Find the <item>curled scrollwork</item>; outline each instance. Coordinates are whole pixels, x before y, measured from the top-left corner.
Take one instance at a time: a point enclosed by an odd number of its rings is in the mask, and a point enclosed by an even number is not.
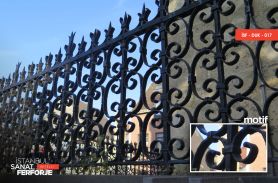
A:
[[[228,155],[232,155],[232,160],[230,160],[229,164],[235,164],[232,166],[237,166],[237,163],[243,163],[247,165],[252,163],[257,160],[259,151],[262,153],[265,149],[266,141],[266,129],[265,125],[238,125],[233,124],[229,125],[218,125],[220,128],[216,131],[207,131],[207,129],[210,129],[209,125],[196,125],[197,131],[195,129],[195,133],[201,133],[205,135],[205,139],[198,145],[193,145],[195,150],[194,154],[192,156],[192,165],[191,167],[193,171],[204,171],[204,169],[200,170],[200,166],[204,167],[205,165],[201,158],[205,157],[206,167],[216,170],[235,171],[241,171],[238,169],[228,169],[227,163],[226,159]],[[226,136],[230,130],[234,130],[234,136],[230,139]],[[260,136],[253,137],[258,140],[251,141],[253,133],[254,134],[260,134]],[[258,138],[262,138],[265,144],[260,144],[260,142]],[[266,166],[266,160],[260,160],[259,161]],[[210,149],[213,147],[212,144],[218,144],[214,149]],[[217,158],[222,155],[221,159]],[[244,148],[250,149],[248,151]],[[247,137],[251,135],[248,139]],[[221,151],[221,146],[223,147]],[[243,154],[249,152],[245,155]],[[194,137],[197,138],[197,136]]]

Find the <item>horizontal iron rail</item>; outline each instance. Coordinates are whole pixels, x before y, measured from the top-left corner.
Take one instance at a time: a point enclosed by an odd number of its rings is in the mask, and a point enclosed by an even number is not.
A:
[[[18,83],[13,83],[8,86],[3,88],[0,92],[3,93],[24,84],[37,79],[48,73],[51,73],[63,67],[68,64],[73,64],[76,62],[89,58],[89,56],[102,50],[114,45],[119,42],[126,39],[130,38],[131,36],[144,34],[143,33],[152,26],[152,28],[163,22],[167,22],[172,20],[179,16],[185,16],[190,14],[194,9],[200,5],[200,4],[201,3],[196,1],[191,4],[180,9],[165,16],[161,17],[155,18],[144,24],[142,26],[136,27],[134,29],[127,32],[112,39],[113,40],[106,41],[96,47],[93,47],[82,53],[69,58],[58,64],[54,65],[50,68],[44,70],[40,73],[35,74],[30,77],[27,77],[25,80],[21,81],[16,82]],[[202,2],[202,6],[203,5],[212,1],[213,0],[205,0],[203,1]]]
[[[190,160],[188,159],[184,160],[173,160],[167,161],[153,160],[139,161],[141,160],[133,161],[126,161],[120,162],[116,161],[116,162],[111,161],[104,163],[109,166],[120,165],[160,165],[169,164],[167,165],[176,164],[189,164]],[[74,163],[66,164],[62,164],[59,166],[64,167],[72,167],[96,166],[103,166],[103,162],[99,163],[78,163],[74,164]]]

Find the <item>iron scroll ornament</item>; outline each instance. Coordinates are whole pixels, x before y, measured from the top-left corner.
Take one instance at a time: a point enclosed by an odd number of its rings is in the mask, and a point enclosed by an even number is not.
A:
[[[206,136],[202,142],[198,146],[196,152],[192,156],[191,171],[200,171],[200,167],[203,157],[207,165],[212,171],[218,170],[227,171],[227,167],[229,168],[225,161],[225,156],[228,154],[232,155],[234,162],[237,163],[249,164],[253,163],[256,159],[259,151],[266,151],[266,125],[248,125],[233,124],[229,125],[223,125],[216,131],[207,131],[205,127],[209,127],[205,125],[198,125],[194,126],[199,130],[199,132]],[[244,140],[248,135],[252,135],[256,133],[260,134],[260,138],[263,138],[265,145],[259,146],[254,142],[249,142],[248,140]],[[233,139],[231,143],[228,143],[227,138],[227,132],[233,128],[236,129],[237,132]],[[217,150],[213,150],[208,147],[213,143],[222,143],[222,148],[219,147]],[[249,149],[247,155],[242,155],[242,147]],[[216,162],[216,156],[221,156],[219,155],[224,155],[221,159]],[[229,171],[239,171],[237,168]],[[228,166],[233,166],[232,163]]]

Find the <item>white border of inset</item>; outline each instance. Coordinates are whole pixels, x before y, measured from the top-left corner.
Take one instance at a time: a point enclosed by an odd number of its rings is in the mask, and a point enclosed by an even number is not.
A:
[[[190,149],[189,147],[190,153],[190,173],[268,173],[268,123],[261,124],[243,123],[190,123]],[[266,127],[266,143],[265,141],[266,147],[266,166],[266,170],[264,171],[192,171],[191,168],[192,168],[191,163],[192,156],[191,149],[191,138],[192,140],[191,131],[192,125],[265,125]]]

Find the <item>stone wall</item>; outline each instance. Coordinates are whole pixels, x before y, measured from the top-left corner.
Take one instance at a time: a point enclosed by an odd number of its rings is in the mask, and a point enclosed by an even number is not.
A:
[[[244,113],[240,107],[244,108],[248,113],[248,117],[260,117],[259,112],[252,100],[263,110],[265,102],[274,91],[271,87],[278,88],[277,70],[278,66],[277,62],[278,52],[271,47],[271,42],[265,42],[260,50],[258,51],[259,42],[255,41],[244,41],[246,45],[231,46],[224,55],[224,68],[226,80],[233,75],[239,78],[232,79],[229,83],[227,92],[232,95],[236,95],[238,93],[243,94],[247,92],[254,82],[254,87],[248,95],[248,99],[241,102],[237,102],[229,108],[231,114],[229,118],[229,122],[239,122]],[[186,69],[185,61],[191,66],[200,51],[210,45],[213,40],[212,34],[208,34],[205,41],[200,39],[200,35],[207,31],[214,31],[214,20],[207,22],[200,20],[200,18],[209,19],[211,12],[211,7],[199,11],[194,20],[193,27],[193,41],[195,48],[191,43],[186,54],[181,58],[177,58],[184,60],[176,64],[183,68],[181,76],[177,79],[170,79],[171,88],[178,88],[183,92],[183,96],[179,99],[173,94],[171,99],[172,103],[178,103],[184,99],[189,90],[188,78],[190,71]],[[202,56],[197,63],[195,70],[196,82],[196,91],[201,98],[212,97],[217,90],[215,82],[210,82],[205,88],[204,83],[208,78],[218,81],[218,74],[217,67],[210,70],[206,69],[215,63],[214,54],[210,53]],[[220,17],[222,29],[230,24],[238,28],[245,28],[247,23],[246,8],[244,0],[233,0],[231,1],[225,0],[222,6],[222,12],[231,10],[231,2],[235,5],[235,9],[232,14],[225,16],[222,13]],[[265,1],[259,0],[253,0],[254,22],[251,21],[250,28],[255,28],[259,26],[265,28],[278,25],[278,22],[272,23],[267,19],[267,13],[272,9],[278,6],[278,0],[269,0]],[[277,112],[278,100],[276,97],[271,103],[269,110],[269,137],[273,142],[274,147],[278,147],[278,119]],[[187,28],[184,22],[189,23],[190,15],[182,20],[174,21],[178,24],[179,28],[177,33],[173,35],[168,35],[169,44],[173,43],[177,43],[181,44],[183,50],[187,40],[186,34]],[[171,128],[172,137],[182,138],[188,147],[184,149],[184,153],[189,147],[189,119],[184,111],[180,110],[178,113],[185,117],[186,121],[182,128]],[[216,118],[220,109],[213,103],[204,106],[201,111],[196,121],[202,123],[213,122],[205,117],[205,112],[212,109],[211,118]],[[192,115],[203,100],[199,98],[193,93],[189,101],[183,106],[190,111]],[[269,86],[266,86],[255,73],[255,61],[256,51],[260,52],[259,61],[261,67],[263,78]],[[229,34],[235,29],[231,27],[224,31],[224,39],[222,43],[222,48],[229,44],[228,42],[233,39],[233,35]],[[173,12],[177,10],[184,4],[184,0],[171,0],[169,6],[169,12]],[[186,166],[177,166],[175,170],[174,174],[185,174],[188,170],[187,164]],[[270,163],[268,169],[269,174],[278,171],[278,166]],[[274,156],[278,157],[278,152],[269,150],[269,157]],[[175,51],[175,46],[170,52],[172,58],[178,55]],[[176,26],[172,23],[169,27],[169,30],[173,30]],[[172,67],[171,72],[173,74],[177,72],[176,68]],[[228,104],[232,99],[232,97],[227,96]],[[273,17],[278,20],[277,12]],[[238,57],[238,61],[233,63],[236,57]],[[214,46],[211,51],[216,51]],[[218,97],[215,101],[220,101]],[[169,62],[173,61],[170,58]],[[216,121],[221,123],[221,120]]]

